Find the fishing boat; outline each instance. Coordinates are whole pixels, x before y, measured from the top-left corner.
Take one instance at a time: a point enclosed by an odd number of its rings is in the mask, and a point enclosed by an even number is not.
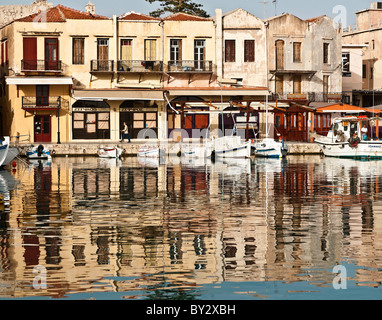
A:
[[[316,135],[315,142],[319,145],[322,152],[325,156],[341,158],[365,158],[369,159],[378,158],[382,158],[382,140],[379,140],[379,136],[381,136],[379,128],[379,118],[370,118],[363,116],[354,116],[348,117],[335,118],[329,131],[327,136],[322,136]]]
[[[49,148],[42,145],[37,145],[39,146],[33,146],[27,149],[26,153],[28,159],[41,160],[50,160],[51,158],[51,152]]]
[[[120,158],[122,154],[123,150],[121,149],[116,146],[112,147],[103,147],[99,148],[99,150],[98,154],[100,158]]]
[[[250,158],[251,154],[251,149],[252,141],[242,141],[241,137],[232,135],[233,136],[225,136],[217,138],[213,140],[213,145],[215,157],[220,158]]]
[[[7,135],[5,138],[4,136],[4,140],[0,141],[0,166],[3,166],[7,158],[8,153],[9,149],[10,139]]]
[[[203,158],[207,158],[211,157],[212,153],[212,147],[210,142],[205,142],[207,143],[199,144],[195,143],[187,144],[182,144],[181,149],[181,154],[187,158],[198,158],[202,159]]]
[[[280,142],[275,140],[271,138],[264,138],[264,139],[260,141],[253,144],[253,146],[254,152],[256,157],[277,158],[281,158],[286,156],[288,152],[288,146],[283,142],[285,141]]]
[[[165,155],[165,151],[157,146],[158,145],[148,145],[146,144],[139,147],[137,154],[138,157],[148,157],[157,158],[161,157]]]
[[[285,144],[283,140],[281,142],[269,137],[268,113],[268,97],[267,95],[265,104],[266,110],[266,135],[264,139],[257,141],[253,144],[254,153],[256,157],[275,158],[282,158],[286,156],[288,152],[288,148],[286,144]]]

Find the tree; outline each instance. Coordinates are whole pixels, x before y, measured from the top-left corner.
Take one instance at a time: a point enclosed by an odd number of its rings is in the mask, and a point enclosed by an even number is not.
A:
[[[150,3],[159,2],[160,4],[160,8],[150,13],[151,16],[155,17],[159,17],[163,14],[167,12],[173,13],[177,13],[181,12],[184,13],[198,16],[203,17],[209,17],[208,13],[202,9],[203,5],[195,3],[190,0],[145,0]]]

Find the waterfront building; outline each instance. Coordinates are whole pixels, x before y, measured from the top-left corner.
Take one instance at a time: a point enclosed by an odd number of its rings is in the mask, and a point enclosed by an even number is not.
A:
[[[351,45],[363,45],[361,53],[362,65],[362,69],[360,73],[362,75],[361,86],[355,86],[352,91],[352,98],[356,104],[362,107],[370,107],[382,104],[382,57],[381,42],[382,30],[381,26],[382,12],[381,2],[372,2],[370,8],[356,12],[356,28],[350,28],[346,29],[343,35],[343,44],[348,46]],[[357,55],[352,57],[357,60]]]

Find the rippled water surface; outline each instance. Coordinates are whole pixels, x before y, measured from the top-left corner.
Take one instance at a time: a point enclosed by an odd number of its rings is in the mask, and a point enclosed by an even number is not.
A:
[[[259,299],[381,299],[382,263],[382,162],[345,160],[316,157],[291,157],[284,160],[253,159],[233,162],[189,161],[177,157],[166,159],[165,163],[129,158],[121,160],[106,160],[95,158],[56,158],[51,162],[34,162],[27,166],[20,160],[16,168],[0,171],[0,191],[4,196],[4,205],[0,207],[0,298],[123,299],[208,299],[212,300]]]

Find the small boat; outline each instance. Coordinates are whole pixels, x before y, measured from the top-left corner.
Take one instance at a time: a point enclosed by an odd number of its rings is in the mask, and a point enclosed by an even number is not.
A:
[[[7,158],[8,153],[9,149],[10,139],[7,135],[2,142],[1,140],[0,143],[0,166],[3,166]]]
[[[277,158],[281,158],[286,156],[288,152],[288,146],[283,142],[285,141],[280,142],[275,140],[271,138],[264,138],[264,139],[260,141],[253,144],[254,153],[256,157]]]
[[[2,166],[6,166],[12,162],[16,157],[18,157],[21,151],[21,149],[16,147],[9,147],[7,155],[2,165]]]
[[[120,158],[122,154],[123,150],[119,148],[116,146],[112,147],[107,147],[99,148],[99,152],[98,153],[100,158]]]
[[[251,149],[252,141],[242,141],[241,136],[223,136],[225,137],[216,138],[213,142],[215,157],[226,158],[250,158],[251,154]]]
[[[140,157],[149,157],[156,158],[163,157],[165,154],[164,150],[155,145],[151,146],[147,145],[143,145],[138,149],[137,156]]]
[[[190,143],[192,144],[182,144],[181,149],[181,154],[188,158],[207,158],[211,157],[212,153],[212,148],[210,143],[199,144],[195,143]]]
[[[315,141],[320,147],[323,154],[328,157],[346,158],[365,159],[382,159],[382,141],[377,137],[381,136],[378,123],[379,119],[377,118],[368,118],[364,116],[352,117],[347,117],[335,118],[329,131],[327,136],[316,136]]]
[[[49,148],[42,145],[38,145],[38,146],[31,147],[26,151],[28,160],[29,159],[38,160],[49,160],[53,157],[51,157],[51,152]]]

